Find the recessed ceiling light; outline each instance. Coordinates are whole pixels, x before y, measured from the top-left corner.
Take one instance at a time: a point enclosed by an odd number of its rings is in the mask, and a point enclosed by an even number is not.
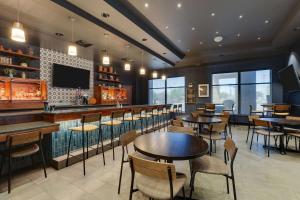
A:
[[[165,25],[165,29],[168,29],[170,27],[166,26]]]
[[[269,20],[265,20],[264,23],[267,24],[269,23]]]
[[[261,40],[261,37],[257,37],[257,40]]]
[[[243,15],[239,15],[239,19],[242,19],[243,17]]]
[[[200,45],[203,45],[203,43],[204,42],[200,41]]]
[[[150,4],[146,3],[143,5],[147,8],[150,6],[148,5]]]
[[[240,37],[240,33],[239,34],[238,32],[237,37]]]
[[[163,52],[164,56],[166,53],[167,52]]]
[[[215,13],[211,13],[211,16],[214,17],[215,15]]]
[[[177,3],[177,8],[181,8],[182,6],[182,4],[181,3]]]
[[[147,41],[147,39],[145,38],[143,38],[142,41]]]
[[[195,29],[195,27],[192,27],[192,31],[196,30]]]
[[[221,36],[216,36],[215,38],[214,36],[214,41],[218,43],[222,41],[223,39],[223,37]]]
[[[294,28],[294,31],[299,31],[300,30],[300,26],[298,26]]]
[[[216,32],[217,36],[219,33],[217,30]]]

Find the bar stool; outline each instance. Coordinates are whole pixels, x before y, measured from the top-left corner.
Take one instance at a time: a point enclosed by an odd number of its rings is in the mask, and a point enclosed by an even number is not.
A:
[[[82,135],[82,140],[83,160],[83,171],[84,175],[86,174],[85,159],[85,137],[86,135],[87,160],[89,157],[89,134],[93,132],[94,131],[98,130],[98,135],[97,152],[98,155],[99,151],[99,144],[101,139],[101,145],[103,157],[103,163],[105,166],[105,159],[103,142],[103,138],[101,124],[101,118],[102,118],[101,114],[83,114],[81,118],[81,126],[73,127],[69,128],[70,132],[68,147],[67,156],[66,167],[70,166],[69,165],[69,160],[70,154],[71,144],[73,133],[81,133]],[[93,122],[98,122],[98,126],[93,124],[89,124]]]
[[[154,110],[153,108],[152,114],[153,126],[153,131],[154,133],[156,129],[160,130],[161,117],[163,112],[162,107],[157,106]],[[156,120],[156,125],[155,123]]]
[[[146,125],[146,129],[145,132],[148,133],[148,130],[149,120],[152,119],[153,115],[152,117],[153,112],[153,108],[149,107],[150,108],[147,108],[141,111],[142,115],[141,113],[141,121],[142,121],[141,123],[143,124],[145,120]],[[152,120],[152,124],[153,126],[153,122]]]
[[[122,131],[121,129],[123,128],[124,133],[125,132],[125,128],[124,119],[125,112],[123,111],[116,111],[112,112],[110,120],[106,122],[102,122],[102,125],[104,125],[108,127],[110,127],[111,137],[111,146],[113,150],[113,160],[115,160],[114,142],[114,127],[115,127],[119,126],[119,133],[118,138],[119,136],[119,141],[118,141],[120,144],[120,138]]]
[[[163,109],[162,114],[163,116],[164,130],[167,130],[164,128],[168,127],[170,118],[170,115],[171,105],[166,105],[168,106],[164,106]]]
[[[141,114],[142,109],[140,108],[132,108],[130,114],[132,114],[128,117],[124,118],[125,123],[126,122],[129,122],[129,131],[133,129],[133,128],[136,129],[136,125],[137,121],[141,121],[141,116],[142,112]],[[143,135],[143,129],[141,124],[141,132]]]
[[[182,104],[178,104],[178,114],[181,115],[183,114],[183,111]]]
[[[171,113],[173,113],[173,117],[171,118],[175,119],[178,112],[178,105],[177,104],[173,104],[173,107],[171,109]]]
[[[43,170],[44,168],[44,175],[46,179],[47,177],[46,166],[43,151],[43,147],[42,143],[43,137],[42,133],[40,131],[34,130],[35,131],[21,132],[13,134],[7,136],[7,142],[6,144],[8,148],[9,149],[1,154],[2,155],[0,172],[0,176],[1,174],[4,163],[4,159],[8,157],[8,193],[12,192],[11,191],[11,187],[12,169],[13,168],[12,163],[12,159],[15,159],[30,156],[33,164],[33,155],[39,152],[42,160]]]

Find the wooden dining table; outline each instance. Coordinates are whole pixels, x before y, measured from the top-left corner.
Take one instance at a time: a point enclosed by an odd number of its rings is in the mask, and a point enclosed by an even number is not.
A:
[[[167,162],[171,163],[175,160],[188,160],[203,156],[203,155],[207,154],[208,150],[208,143],[202,139],[202,138],[187,134],[178,132],[162,132],[160,133],[152,133],[144,135],[137,137],[134,142],[134,146],[135,150],[145,155],[158,159],[166,160]]]
[[[198,132],[200,133],[202,130],[203,125],[207,125],[215,123],[220,123],[223,121],[219,118],[215,117],[208,117],[202,116],[196,117],[188,116],[184,116],[186,117],[182,117],[182,120],[189,123],[197,124],[198,126]]]

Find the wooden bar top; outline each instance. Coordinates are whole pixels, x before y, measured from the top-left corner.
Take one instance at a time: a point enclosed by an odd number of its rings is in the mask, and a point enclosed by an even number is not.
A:
[[[44,121],[34,121],[36,122],[21,123],[6,125],[1,125],[0,128],[0,142],[2,142],[6,141],[6,136],[9,134],[26,131],[35,130],[37,129],[38,130],[42,132],[42,134],[47,134],[58,131],[59,129],[59,124],[55,123],[48,122]]]

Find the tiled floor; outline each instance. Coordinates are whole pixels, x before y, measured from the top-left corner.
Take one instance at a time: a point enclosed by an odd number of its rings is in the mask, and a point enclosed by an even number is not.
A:
[[[44,179],[42,170],[37,170],[13,177],[13,190],[9,196],[6,191],[6,182],[2,183],[0,187],[0,199],[29,200],[65,200],[69,199],[76,200],[93,200],[128,199],[129,192],[130,172],[129,166],[125,165],[121,194],[117,195],[117,189],[120,164],[121,148],[117,147],[116,161],[112,161],[112,151],[106,152],[106,166],[103,166],[102,160],[102,156],[98,156],[88,159],[87,163],[87,175],[84,177],[82,173],[82,163],[78,163],[62,170],[57,171],[48,167],[48,178]],[[234,127],[233,130],[234,139],[239,149],[236,160],[235,167],[235,171],[237,190],[237,196],[239,200],[265,200],[269,199],[274,200],[300,200],[300,153],[289,153],[286,155],[280,155],[277,151],[272,151],[268,159],[262,145],[262,137],[257,145],[256,141],[251,152],[249,150],[249,145],[245,143],[246,131],[246,127]],[[233,199],[232,190],[230,195],[226,195],[226,183],[224,177],[210,175],[198,174],[195,183],[196,188],[193,197],[197,199],[214,200]],[[188,162],[175,162],[177,170],[189,174]],[[223,142],[218,142],[217,153],[212,156],[223,157]],[[149,199],[138,193],[134,194],[133,199]],[[188,182],[185,190],[189,193]]]

